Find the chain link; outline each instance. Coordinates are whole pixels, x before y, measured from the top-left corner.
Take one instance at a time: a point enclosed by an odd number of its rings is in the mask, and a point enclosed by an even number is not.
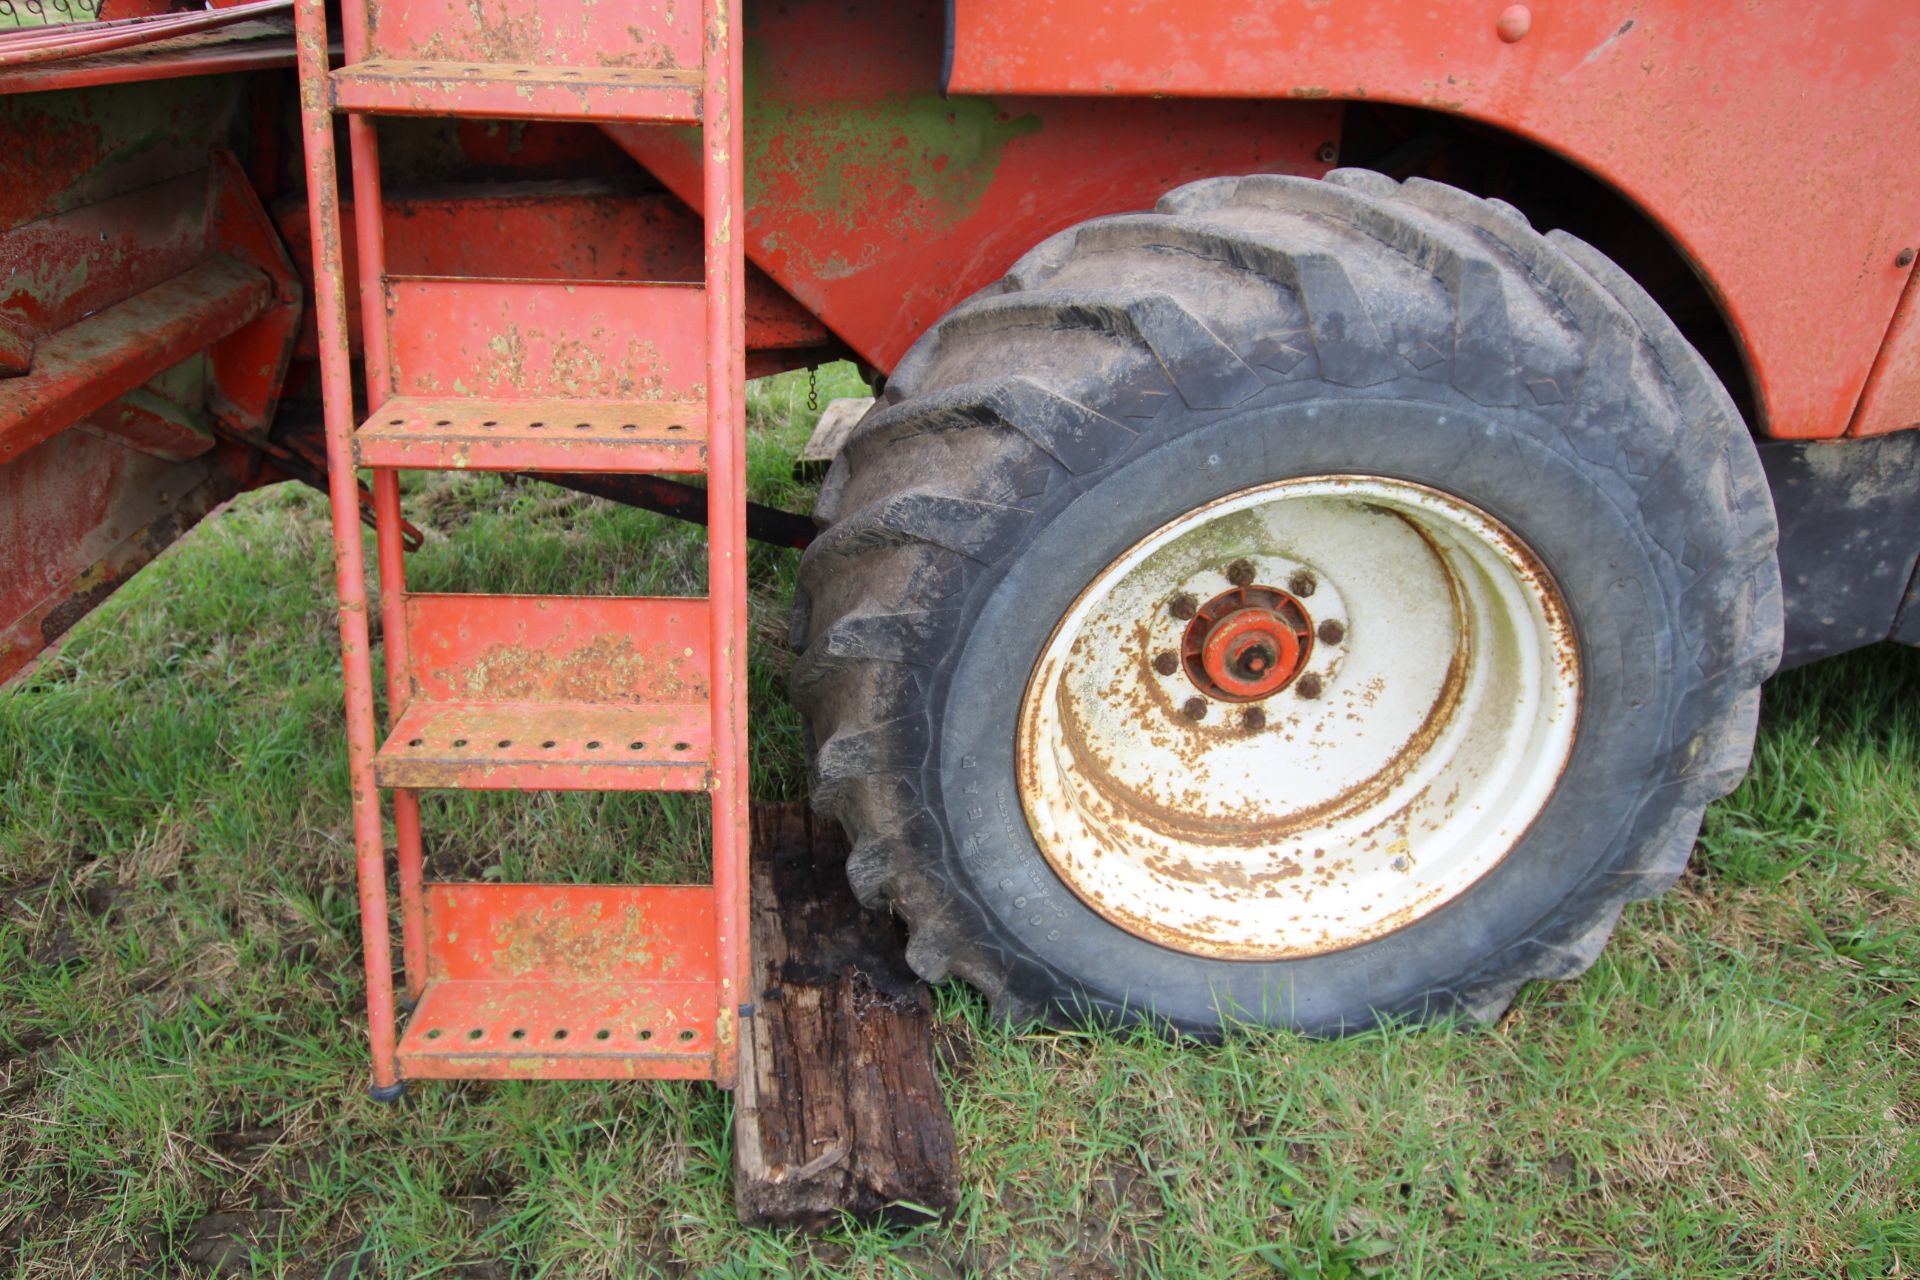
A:
[[[817,377],[817,367],[808,367],[808,385],[807,408],[808,412],[819,412]]]

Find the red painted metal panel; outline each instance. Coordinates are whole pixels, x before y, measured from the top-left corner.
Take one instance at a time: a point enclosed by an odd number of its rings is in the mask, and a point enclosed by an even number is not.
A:
[[[207,169],[209,148],[219,145],[238,129],[245,105],[247,83],[240,77],[111,86],[95,93],[67,96],[39,93],[0,97],[0,228],[8,228],[146,188],[171,178]]]
[[[628,70],[488,63],[375,61],[354,64],[334,73],[330,85],[335,110],[402,116],[464,115],[498,119],[615,120],[686,124],[698,122],[699,74],[670,68]]]
[[[713,946],[713,890],[695,885],[601,885],[441,883],[427,888],[429,981],[473,981],[646,983],[668,978],[686,982],[710,982],[717,970]]]
[[[520,3],[515,0],[408,0],[404,3],[370,5],[369,56],[418,61],[477,62],[620,67],[700,67],[702,5],[671,0],[622,0],[618,3],[572,4],[565,5]]]
[[[215,151],[207,200],[207,237],[209,246],[261,269],[270,281],[272,304],[253,323],[208,348],[209,383],[208,404],[211,411],[241,432],[263,431],[272,420],[298,332],[304,296],[300,281],[271,221],[232,154]]]
[[[1496,30],[1500,5],[1431,4],[1426,0],[1333,0],[1307,7],[1242,0],[1140,0],[1118,8],[1097,0],[955,0],[951,92],[968,93],[1131,94],[1359,99],[1411,104],[1472,117],[1542,142],[1607,180],[1661,223],[1710,284],[1744,344],[1771,435],[1826,438],[1844,432],[1896,304],[1903,276],[1889,269],[1896,251],[1920,234],[1920,172],[1898,140],[1920,97],[1920,9],[1908,4],[1803,4],[1777,0],[1710,17],[1687,0],[1574,0],[1532,5],[1523,35]]]
[[[201,358],[207,343],[256,311],[259,315],[214,351],[237,350],[246,336],[275,326],[288,335],[298,312],[298,290],[287,262],[270,254],[273,237],[236,165],[209,147],[234,129],[245,94],[238,83],[198,82],[111,87],[87,94],[0,98],[0,329],[34,344],[27,374],[0,379],[0,402],[12,411],[0,428],[0,514],[18,519],[0,534],[0,678],[16,673],[134,571],[250,478],[241,449],[218,447],[209,431],[216,418],[244,432],[263,424],[279,377],[267,344],[235,364]]]
[[[110,441],[77,430],[64,432],[0,467],[0,685],[21,673],[36,656],[63,637],[70,627],[199,519],[233,494],[237,482],[205,460],[174,463],[137,453]]]
[[[455,395],[508,399],[572,397],[623,400],[696,398],[704,393],[703,297],[697,285],[581,282],[563,289],[541,281],[388,277],[388,303],[394,393],[427,398]]]
[[[401,1044],[401,1063],[410,1077],[571,1078],[708,1078],[715,1072],[714,890],[703,886],[440,885],[426,889],[428,985]]]
[[[411,594],[406,601],[406,618],[414,696],[427,699],[483,702],[668,703],[705,704],[709,694],[708,602],[698,598]]]
[[[470,595],[410,595],[404,602],[411,698],[378,755],[378,772],[383,785],[425,788],[679,790],[705,789],[710,755],[708,601],[692,598],[539,597]]]
[[[176,276],[198,263],[206,255],[208,174],[195,172],[158,182],[131,192],[38,218],[0,234],[0,313],[23,331],[41,337]]]
[[[222,255],[38,342],[30,372],[0,382],[0,462],[8,461],[87,414],[236,331],[266,310],[273,299],[270,280],[258,269]]]
[[[871,363],[887,370],[929,325],[964,297],[997,279],[1023,253],[1053,231],[1101,214],[1147,208],[1170,188],[1202,177],[1253,172],[1322,173],[1317,154],[1339,138],[1340,108],[1332,104],[942,97],[938,88],[944,17],[941,4],[852,0],[841,5],[766,5],[750,12],[745,54],[752,71],[745,109],[745,246],[748,257]],[[691,206],[703,207],[700,153],[686,133],[608,125],[607,132]]]
[[[206,386],[192,397],[245,431],[270,419],[298,321],[301,292],[290,261],[233,158],[216,151],[210,167],[95,203],[54,213],[0,235],[0,270],[6,271],[0,310],[10,327],[37,338],[31,371],[0,384],[0,460],[13,455],[205,348],[209,356]]]
[[[702,401],[607,402],[574,400],[423,400],[401,397],[382,404],[355,435],[356,453],[362,466],[464,470],[697,474],[706,469],[706,412]]]
[[[634,191],[603,183],[570,183],[562,190],[550,184],[478,187],[456,194],[388,194],[384,232],[387,270],[402,275],[697,282],[703,271],[700,218],[675,196],[660,191]],[[831,336],[813,315],[757,269],[748,269],[746,294],[748,350],[816,348],[832,342]],[[303,275],[311,276],[305,202],[283,204],[274,215]],[[345,245],[353,337],[358,342],[356,245]],[[298,352],[311,358],[316,348],[311,315],[303,326]]]
[[[183,461],[210,452],[215,446],[215,439],[205,417],[159,394],[136,389],[78,421],[76,428],[152,456],[171,461]]]
[[[1920,269],[1912,266],[1913,247],[1908,247],[1908,279],[1894,319],[1865,387],[1852,428],[1852,435],[1867,436],[1920,428]]]

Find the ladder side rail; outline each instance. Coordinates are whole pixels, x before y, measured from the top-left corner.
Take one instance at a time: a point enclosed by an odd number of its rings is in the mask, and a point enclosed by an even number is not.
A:
[[[356,113],[346,118],[353,194],[363,355],[369,415],[392,397],[392,382],[385,299],[386,256],[383,188],[374,118]],[[389,726],[402,715],[411,692],[410,644],[406,626],[405,585],[398,478],[394,470],[375,469],[372,480],[381,614],[386,660]],[[396,789],[393,796],[397,883],[402,929],[402,962],[407,1000],[415,1003],[423,993],[426,971],[423,840],[417,791]],[[370,57],[368,0],[345,0],[341,7],[343,51],[348,66]]]
[[[341,643],[355,850],[375,1098],[389,1100],[400,1093],[381,804],[372,766],[377,745],[358,492],[352,438],[355,429],[344,286],[337,160],[328,90],[327,35],[324,0],[296,0],[296,44],[314,267],[314,286]]]
[[[704,0],[703,151],[703,216],[706,248],[707,374],[709,429],[709,587],[712,659],[711,752],[714,903],[719,983],[715,1056],[716,1082],[725,1089],[734,1086],[738,1064],[739,1012],[746,997],[748,965],[748,792],[746,679],[745,468],[744,415],[737,396],[744,383],[743,243],[737,219],[744,214],[741,96],[742,56],[736,36],[735,0]]]

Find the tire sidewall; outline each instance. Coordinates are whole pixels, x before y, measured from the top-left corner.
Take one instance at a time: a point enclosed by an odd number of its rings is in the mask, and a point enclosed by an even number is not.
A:
[[[1562,426],[1523,411],[1432,398],[1321,387],[1289,402],[1282,387],[1232,412],[1169,410],[1122,463],[1047,496],[1016,553],[973,584],[957,646],[933,688],[932,803],[944,821],[949,878],[978,906],[993,943],[1011,960],[1009,981],[1039,992],[1081,989],[1092,1009],[1206,1031],[1230,1017],[1326,1032],[1367,1026],[1381,1015],[1429,1016],[1466,971],[1515,942],[1536,934],[1622,855],[1645,806],[1658,797],[1677,738],[1675,720],[1685,692],[1670,638],[1685,633],[1678,582],[1650,536],[1633,477],[1579,455]],[[1567,602],[1578,638],[1582,675],[1578,728],[1567,768],[1546,806],[1508,855],[1458,897],[1389,935],[1316,956],[1276,961],[1227,961],[1193,956],[1138,938],[1086,906],[1056,875],[1029,834],[1016,780],[1014,733],[1031,670],[1061,616],[1097,573],[1152,530],[1209,501],[1268,482],[1343,472],[1411,481],[1450,493],[1498,518],[1541,558]]]

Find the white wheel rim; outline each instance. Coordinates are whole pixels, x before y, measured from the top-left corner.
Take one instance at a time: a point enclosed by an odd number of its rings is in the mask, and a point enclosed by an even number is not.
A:
[[[1219,499],[1166,524],[1122,554],[1087,586],[1054,630],[1027,684],[1015,746],[1022,805],[1039,848],[1062,879],[1092,909],[1138,936],[1197,956],[1272,960],[1323,953],[1378,937],[1434,912],[1503,860],[1548,802],[1573,746],[1581,676],[1569,613],[1545,567],[1509,529],[1469,504],[1424,486],[1377,476],[1318,476],[1264,485]],[[1191,631],[1241,651],[1240,666],[1190,669]],[[1292,672],[1277,691],[1235,694],[1219,679],[1278,679],[1282,665]],[[1309,617],[1295,667],[1279,630],[1299,626],[1283,595]],[[1260,602],[1269,615],[1231,611]]]

